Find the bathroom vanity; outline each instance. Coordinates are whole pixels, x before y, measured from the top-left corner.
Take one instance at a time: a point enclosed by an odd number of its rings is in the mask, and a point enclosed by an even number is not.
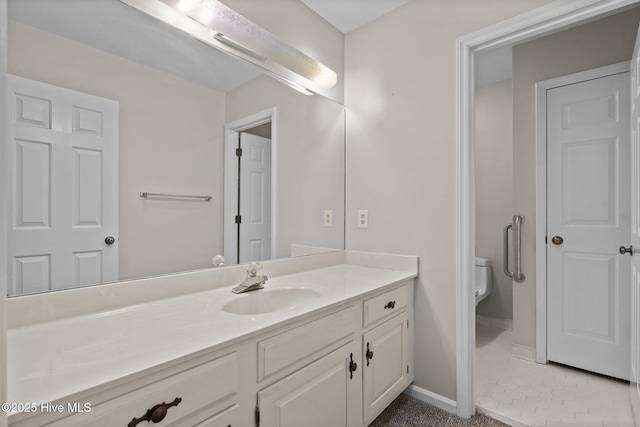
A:
[[[9,302],[13,324],[8,333],[8,401],[24,405],[8,417],[10,426],[143,426],[155,423],[159,426],[366,426],[413,381],[413,311],[414,279],[417,275],[417,257],[339,252],[264,262],[264,273],[270,276],[263,289],[242,294],[233,294],[230,289],[244,278],[244,266],[213,269],[162,277],[70,291],[65,295],[23,297]],[[82,308],[81,301],[87,301],[101,292],[104,309]],[[140,302],[145,290],[155,285],[156,293],[152,301]]]

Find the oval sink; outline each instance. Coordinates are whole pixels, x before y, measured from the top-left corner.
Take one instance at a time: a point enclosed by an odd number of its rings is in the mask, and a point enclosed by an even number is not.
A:
[[[309,303],[320,297],[320,293],[310,289],[296,288],[290,288],[288,289],[264,289],[241,294],[236,297],[222,306],[222,310],[229,313],[238,314],[260,314],[293,309]]]

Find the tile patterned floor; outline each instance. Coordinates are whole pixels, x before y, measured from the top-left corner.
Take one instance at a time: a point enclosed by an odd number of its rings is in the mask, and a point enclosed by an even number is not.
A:
[[[629,387],[628,383],[555,364],[543,365],[512,357],[511,352],[513,332],[484,325],[476,324],[476,398],[477,412],[486,414],[512,426],[551,427],[576,427],[580,426],[617,427],[634,427],[629,400]]]

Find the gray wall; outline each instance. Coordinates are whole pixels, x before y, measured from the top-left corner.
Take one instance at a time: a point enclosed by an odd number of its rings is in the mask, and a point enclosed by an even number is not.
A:
[[[640,19],[640,9],[636,8],[587,24],[513,47],[513,87],[514,95],[513,158],[514,178],[514,211],[525,216],[522,238],[523,273],[526,277],[525,282],[514,284],[513,297],[514,345],[535,348],[535,246],[535,89],[536,82],[628,60],[631,58]]]
[[[456,400],[456,362],[455,167],[455,42],[457,38],[548,3],[544,0],[414,0],[346,36],[345,58],[345,99],[347,111],[346,249],[419,255],[419,273],[416,288],[415,317],[415,385],[450,399]],[[369,228],[360,230],[357,226],[358,209],[369,209]]]
[[[508,79],[476,88],[475,97],[475,174],[476,196],[476,256],[491,259],[493,275],[493,292],[476,307],[477,314],[503,319],[513,319],[513,302],[512,281],[503,272],[503,246],[502,235],[503,227],[510,222],[513,215],[513,126],[512,113],[513,109],[512,80]]]

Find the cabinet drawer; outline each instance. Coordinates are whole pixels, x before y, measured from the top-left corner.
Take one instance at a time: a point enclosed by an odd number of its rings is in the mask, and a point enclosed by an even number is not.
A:
[[[364,328],[383,318],[389,317],[401,311],[406,307],[408,301],[407,286],[402,286],[378,296],[365,301],[363,311],[363,320]]]
[[[229,406],[225,401],[236,395],[239,389],[239,371],[238,354],[235,352],[184,371],[101,404],[93,407],[90,413],[80,414],[64,419],[52,425],[59,426],[82,426],[101,427],[126,426],[135,418],[143,417],[148,409],[164,402],[169,403],[178,398],[182,399],[178,405],[169,408],[165,418],[154,426],[177,426],[182,424],[179,420],[207,407],[224,403]],[[148,425],[148,421],[141,421],[137,426],[142,427]]]
[[[294,328],[265,340],[258,342],[258,381],[287,368],[287,371],[299,368],[298,362],[310,363],[329,353],[348,341],[353,334],[356,317],[356,309],[352,306],[338,312],[319,319]]]

